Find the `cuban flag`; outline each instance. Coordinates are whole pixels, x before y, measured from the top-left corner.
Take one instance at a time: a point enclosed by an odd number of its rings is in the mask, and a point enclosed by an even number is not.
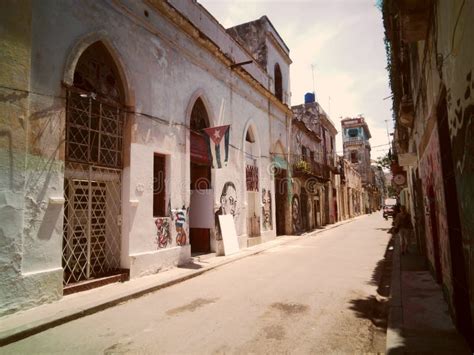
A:
[[[208,128],[203,129],[207,136],[208,150],[210,161],[211,159],[212,168],[222,168],[222,155],[224,155],[224,162],[227,166],[228,159],[230,136],[230,125],[221,126]],[[221,142],[224,137],[224,142],[223,153],[222,150],[222,146]],[[211,142],[213,143],[214,147],[213,148]]]

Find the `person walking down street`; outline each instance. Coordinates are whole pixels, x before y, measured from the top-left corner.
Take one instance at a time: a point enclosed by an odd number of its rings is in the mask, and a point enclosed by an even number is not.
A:
[[[400,212],[400,204],[398,203],[394,206],[393,210],[393,214],[392,216],[393,220],[392,224],[395,225],[395,221],[396,217]]]
[[[411,217],[409,213],[407,212],[406,207],[402,205],[400,208],[400,212],[395,216],[394,226],[400,237],[401,253],[404,254],[408,251],[408,243],[412,228]]]

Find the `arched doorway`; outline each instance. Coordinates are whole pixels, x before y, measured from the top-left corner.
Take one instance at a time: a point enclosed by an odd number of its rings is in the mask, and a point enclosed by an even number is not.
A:
[[[209,156],[209,146],[205,134],[202,130],[210,127],[208,114],[204,103],[200,97],[195,102],[191,112],[190,125],[191,130],[190,137],[190,184],[191,194],[197,194],[197,197],[202,197],[207,193],[211,192],[211,162]],[[208,226],[202,226],[198,224],[197,227],[190,225],[190,244],[192,253],[205,253],[210,252],[211,247],[210,240],[210,228],[203,228]],[[202,205],[197,206],[193,204],[200,203],[192,197],[191,200],[190,209],[202,208]],[[203,208],[208,208],[212,211],[213,205]],[[204,199],[200,200],[204,203]]]
[[[244,150],[246,186],[247,210],[247,235],[250,237],[260,236],[261,232],[260,230],[261,202],[259,191],[259,162],[260,154],[258,144],[256,130],[251,124],[245,133],[245,139]]]
[[[121,222],[121,185],[123,162],[124,113],[122,109],[125,98],[124,86],[121,80],[118,68],[109,52],[103,43],[95,42],[82,53],[75,68],[72,88],[68,88],[67,93],[64,195],[65,196],[62,263],[64,271],[64,285],[73,285],[82,281],[118,273],[120,268]]]

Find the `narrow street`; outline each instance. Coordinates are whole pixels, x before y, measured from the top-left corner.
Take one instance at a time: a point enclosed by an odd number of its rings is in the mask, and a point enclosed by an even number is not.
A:
[[[386,310],[384,297],[388,295],[388,275],[383,274],[390,262],[383,259],[391,236],[387,232],[391,222],[383,219],[380,211],[357,219],[341,226],[312,236],[295,237],[295,241],[286,245],[270,249],[260,254],[237,261],[195,278],[81,319],[57,327],[2,348],[2,353],[237,353],[282,353],[385,352]]]

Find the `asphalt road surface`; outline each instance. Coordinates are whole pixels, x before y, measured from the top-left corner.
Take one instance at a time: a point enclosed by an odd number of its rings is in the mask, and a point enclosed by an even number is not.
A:
[[[385,352],[386,303],[388,276],[383,274],[388,262],[383,260],[390,237],[387,231],[391,221],[385,221],[380,212],[365,216],[333,229],[311,236],[296,237],[293,242],[215,269],[200,276],[106,310],[51,329],[0,349],[0,353],[42,354],[65,353],[71,354],[156,353],[170,354],[185,353],[201,354],[246,353],[264,354],[287,353]]]

